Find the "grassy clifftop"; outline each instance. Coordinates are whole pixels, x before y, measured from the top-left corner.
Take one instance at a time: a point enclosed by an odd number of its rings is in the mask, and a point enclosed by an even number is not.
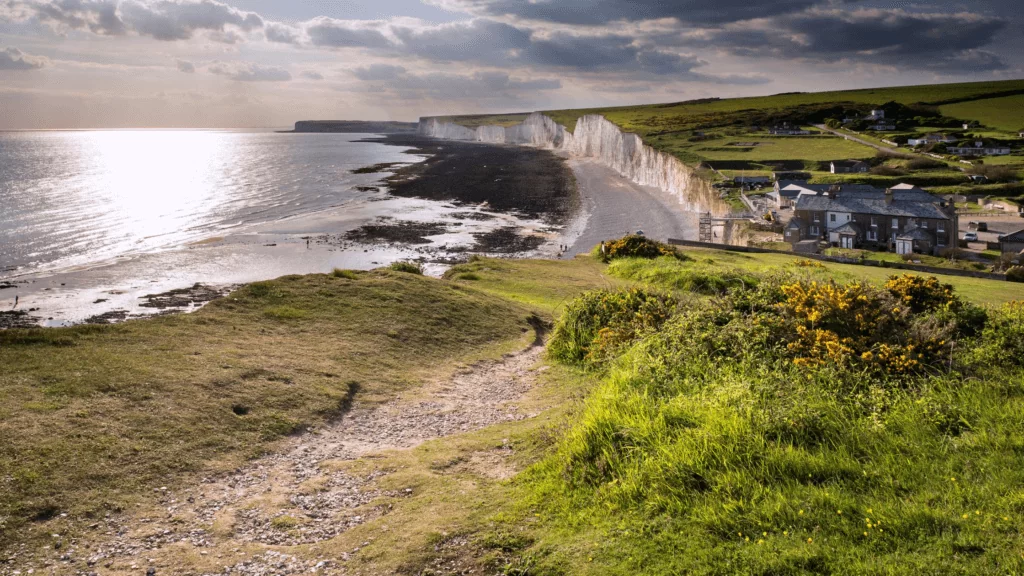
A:
[[[448,371],[465,357],[509,350],[527,329],[527,308],[465,288],[410,274],[381,271],[290,277],[250,285],[196,313],[112,325],[0,332],[0,529],[0,546],[64,530],[61,514],[79,522],[136,505],[156,488],[196,480],[196,475],[228,469],[273,447],[275,441],[341,415],[353,402],[372,403],[389,397],[425,378]]]
[[[341,416],[350,404],[370,406],[452,373],[460,361],[499,356],[525,345],[533,314],[558,322],[532,388],[517,404],[526,417],[349,462],[344,469],[361,477],[381,474],[379,493],[366,507],[385,512],[314,545],[244,545],[252,558],[268,549],[315,562],[343,558],[348,573],[642,574],[1003,574],[1021,571],[1024,464],[1019,447],[1024,309],[1006,302],[1024,299],[1024,284],[955,277],[891,279],[881,268],[811,262],[792,256],[660,250],[658,258],[578,258],[572,261],[474,259],[437,280],[389,270],[292,277],[250,285],[192,315],[142,320],[116,326],[0,332],[0,511],[4,552],[26,545],[22,557],[51,544],[51,532],[88,544],[108,538],[87,528],[99,516],[151,509],[153,489],[181,487],[280,446],[278,439]],[[203,572],[222,561],[179,544],[155,551],[162,573]],[[329,493],[330,485],[303,486],[303,497]],[[215,547],[231,527],[207,527]],[[273,529],[285,534],[296,525],[282,522]]]

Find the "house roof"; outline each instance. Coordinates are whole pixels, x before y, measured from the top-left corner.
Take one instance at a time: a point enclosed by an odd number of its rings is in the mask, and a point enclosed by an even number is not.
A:
[[[793,217],[787,225],[787,228],[802,228],[803,222],[801,218]]]
[[[831,230],[831,232],[842,234],[847,234],[860,235],[860,227],[853,222],[848,222],[836,228]]]
[[[1024,242],[1024,229],[1021,230],[998,237],[1000,242]]]
[[[797,198],[795,210],[845,212],[851,213],[938,219],[950,219],[949,215],[940,207],[938,198],[922,190],[916,189],[901,189],[892,191],[893,197],[891,203],[887,203],[885,190],[849,189],[845,186],[840,189],[835,198],[830,198],[824,194],[803,194]]]
[[[897,240],[907,240],[930,241],[934,242],[935,238],[934,233],[926,229],[916,227],[905,232],[897,237]]]

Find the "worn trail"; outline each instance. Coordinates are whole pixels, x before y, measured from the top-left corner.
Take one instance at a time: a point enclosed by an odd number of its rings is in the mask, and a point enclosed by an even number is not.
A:
[[[46,568],[36,567],[35,573],[76,574],[241,574],[245,575],[344,574],[346,562],[360,551],[357,547],[336,557],[309,557],[307,545],[328,541],[354,527],[388,513],[391,506],[374,504],[379,499],[412,496],[412,489],[385,491],[377,487],[377,481],[389,472],[378,469],[360,475],[342,471],[343,464],[383,450],[413,448],[426,441],[534,416],[523,413],[515,403],[533,386],[542,346],[533,346],[520,353],[466,367],[447,380],[431,383],[374,408],[355,408],[336,423],[297,438],[284,451],[262,458],[226,476],[204,479],[201,485],[178,492],[160,491],[161,517],[124,519],[108,518],[92,526],[101,536],[99,546],[61,548]],[[189,558],[188,567],[183,567],[183,558]]]

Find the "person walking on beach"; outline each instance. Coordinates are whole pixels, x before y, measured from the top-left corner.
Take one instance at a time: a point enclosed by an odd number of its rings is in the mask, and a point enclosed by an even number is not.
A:
[[[608,259],[607,254],[607,250],[606,245],[604,241],[602,241],[600,245],[600,250],[601,256],[603,261],[607,262]]]
[[[12,310],[14,310],[17,306],[19,301],[19,297],[17,294],[15,297],[14,305],[12,306]]]

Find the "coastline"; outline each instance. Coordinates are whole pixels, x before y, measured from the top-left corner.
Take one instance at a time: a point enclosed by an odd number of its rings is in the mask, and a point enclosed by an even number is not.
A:
[[[563,225],[570,218],[573,209],[553,207],[543,196],[520,204],[516,197],[501,197],[493,189],[480,196],[480,182],[497,179],[523,156],[521,150],[505,147],[469,150],[466,144],[453,145],[411,135],[381,135],[365,139],[405,149],[405,153],[423,158],[420,162],[368,166],[352,172],[372,175],[372,180],[358,187],[361,199],[326,209],[254,225],[165,250],[126,255],[84,265],[5,278],[0,291],[0,328],[37,325],[56,327],[88,322],[109,323],[157,314],[195,311],[207,300],[190,297],[189,287],[201,286],[196,294],[225,293],[241,284],[295,274],[326,273],[335,268],[371,269],[402,260],[418,261],[429,275],[437,275],[474,253],[502,256],[555,257]],[[557,180],[559,167],[570,181],[572,173],[551,153],[534,151],[524,170],[521,162],[509,182],[523,189],[545,189],[535,177],[538,173]],[[178,291],[174,306],[155,308],[146,305],[146,297]],[[469,157],[479,160],[483,156],[491,160],[471,164],[468,178],[460,177]],[[562,194],[566,206],[576,195],[572,189]],[[11,313],[10,303],[19,295],[18,314]]]

